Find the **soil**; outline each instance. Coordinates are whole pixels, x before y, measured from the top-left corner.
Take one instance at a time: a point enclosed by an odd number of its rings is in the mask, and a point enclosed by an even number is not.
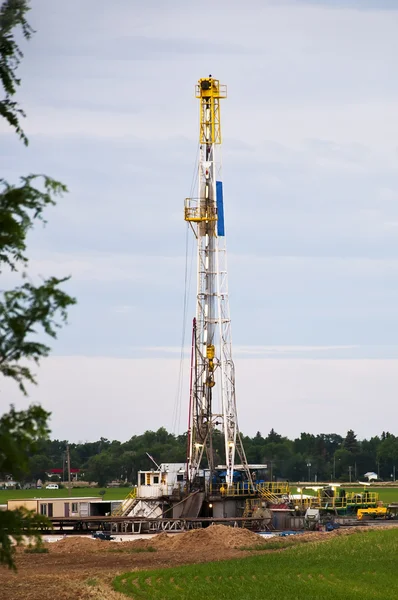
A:
[[[214,525],[202,530],[196,530],[170,536],[164,533],[152,538],[119,543],[99,540],[83,537],[66,538],[59,541],[44,544],[50,551],[46,554],[26,554],[23,547],[17,547],[17,572],[13,573],[5,567],[0,567],[0,583],[1,597],[10,600],[72,600],[125,600],[126,597],[114,592],[111,587],[111,581],[116,575],[127,571],[168,567],[192,563],[208,562],[243,557],[253,553],[247,549],[258,546],[265,547],[265,552],[284,551],[276,549],[266,550],[268,541],[275,542],[278,538],[264,538],[244,529],[239,529],[218,525]],[[304,534],[281,539],[292,545],[308,542],[317,543],[331,539],[336,536],[364,532],[368,527],[341,529],[328,533],[321,532]]]

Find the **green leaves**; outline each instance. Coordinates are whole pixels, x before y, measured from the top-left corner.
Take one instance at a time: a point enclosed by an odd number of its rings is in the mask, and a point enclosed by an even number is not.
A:
[[[24,113],[19,107],[17,103],[10,98],[15,95],[17,87],[20,85],[20,80],[17,78],[16,71],[24,55],[14,37],[14,30],[21,27],[24,39],[29,40],[34,32],[26,19],[26,13],[30,10],[28,0],[5,0],[0,7],[0,80],[5,93],[5,97],[0,103],[0,116],[6,119],[10,126],[14,128],[16,132],[25,145],[28,145],[28,140],[19,123],[19,117],[25,117]]]
[[[66,186],[44,175],[31,175],[21,178],[21,186],[10,185],[4,180],[0,178],[0,274],[2,270],[2,263],[15,271],[19,263],[26,265],[28,261],[25,255],[27,234],[33,227],[37,219],[46,224],[43,214],[45,208],[55,204],[55,198],[67,192]],[[33,185],[41,181],[42,186]]]
[[[35,378],[27,363],[32,360],[36,363],[49,354],[50,348],[37,337],[43,334],[55,338],[57,330],[67,320],[67,308],[74,304],[76,300],[60,289],[60,285],[67,281],[68,277],[61,278],[51,277],[37,286],[30,282],[26,282],[13,290],[4,292],[0,304],[0,373],[4,376],[14,378],[22,392],[26,394],[25,381],[35,383]],[[46,208],[55,204],[56,198],[67,192],[66,186],[45,175],[36,175],[32,174],[20,179],[20,185],[12,185],[1,178],[0,183],[0,275],[6,267],[16,272],[19,267],[28,268],[28,259],[26,255],[26,239],[29,232],[38,220],[45,223],[43,213]],[[29,10],[28,0],[5,0],[0,7],[0,80],[6,95],[4,100],[0,102],[0,113],[16,131],[26,144],[28,140],[19,125],[19,116],[24,116],[23,111],[13,99],[20,81],[15,74],[23,55],[14,37],[15,28],[21,28],[24,38],[29,40],[34,31],[26,20],[26,14]],[[24,271],[23,278],[28,278]]]
[[[38,364],[39,359],[48,355],[51,348],[34,337],[42,332],[55,339],[57,330],[67,319],[67,308],[74,304],[76,300],[60,289],[60,285],[67,281],[69,277],[61,278],[51,277],[38,286],[28,282],[10,291],[4,292],[3,299],[0,303],[0,373],[17,381],[22,392],[26,394],[25,381],[35,384],[35,378],[28,366],[18,362],[32,360]],[[26,236],[37,220],[46,223],[43,213],[45,208],[55,204],[55,198],[68,191],[66,186],[45,175],[31,175],[21,178],[21,186],[11,185],[0,179],[0,274],[5,266],[16,272],[21,264],[25,269],[28,265],[26,253]]]
[[[76,300],[60,289],[60,285],[66,282],[69,278],[50,277],[37,287],[28,281],[13,290],[4,292],[0,305],[0,373],[17,381],[22,392],[26,394],[25,381],[35,384],[35,378],[25,361],[33,360],[38,365],[39,359],[48,355],[50,348],[35,337],[42,332],[55,339],[57,330],[67,319],[67,308],[75,304]],[[25,269],[28,265],[26,253],[26,236],[38,219],[45,223],[43,213],[45,208],[55,204],[55,198],[66,192],[66,186],[44,175],[30,175],[21,179],[21,186],[13,186],[0,179],[1,190],[0,195],[0,274],[4,265],[16,271],[21,264]]]
[[[15,560],[15,547],[13,544],[13,539],[17,544],[21,544],[25,536],[35,539],[38,545],[41,541],[40,529],[52,526],[46,517],[32,512],[24,508],[20,508],[12,511],[0,511],[0,564],[4,564],[16,571]]]
[[[37,451],[39,440],[48,436],[49,430],[47,424],[49,413],[39,406],[31,406],[25,411],[18,411],[12,406],[9,412],[0,418],[0,475],[11,474],[16,478],[28,470],[29,456]],[[39,529],[50,524],[45,517],[33,513],[23,508],[11,511],[0,511],[0,564],[5,564],[11,568],[15,569],[13,540],[18,544],[22,542],[23,536],[32,536],[39,542],[40,538]]]
[[[350,452],[354,454],[355,454],[359,452],[359,446],[358,442],[356,438],[356,435],[353,430],[348,430],[347,434],[343,443],[344,448]]]
[[[390,469],[392,469],[393,465],[398,465],[398,437],[391,434],[388,434],[381,442],[378,448],[377,453],[377,459],[385,464],[390,465]]]
[[[76,303],[75,299],[71,297],[58,287],[70,278],[59,279],[52,276],[37,287],[28,282],[19,287],[4,293],[3,299],[0,303],[0,373],[7,377],[12,377],[19,385],[22,392],[26,395],[25,381],[36,383],[34,376],[25,362],[33,360],[38,365],[40,358],[47,357],[51,349],[35,337],[39,332],[39,328],[52,338],[56,338],[57,329],[67,321],[67,308]]]
[[[48,206],[55,205],[55,199],[67,191],[64,185],[44,175],[31,175],[21,178],[19,186],[0,180],[0,275],[5,267],[17,272],[23,266],[22,284],[12,290],[2,292],[0,299],[0,374],[15,379],[24,395],[26,382],[35,383],[35,377],[29,367],[29,360],[38,364],[40,359],[48,355],[50,348],[42,340],[43,334],[51,338],[56,338],[57,330],[67,319],[67,310],[76,301],[59,287],[70,278],[49,277],[36,286],[27,277],[28,259],[26,255],[26,237],[38,220],[44,222],[43,212]],[[28,140],[20,125],[19,119],[26,115],[13,98],[20,83],[15,73],[24,55],[14,37],[15,30],[21,28],[25,39],[29,40],[34,31],[25,18],[30,6],[27,0],[4,0],[0,7],[0,81],[3,87],[5,96],[0,102],[0,114],[16,132],[20,139],[27,145]],[[50,414],[36,405],[25,411],[16,412],[14,408],[0,419],[0,473],[19,477],[29,468],[29,457],[37,451],[37,440],[48,435],[47,421]],[[49,522],[43,517],[21,509],[14,511],[0,511],[0,562],[15,568],[12,539],[19,543],[24,535],[39,537],[38,528]]]
[[[50,414],[41,407],[33,405],[24,411],[16,411],[12,405],[9,412],[3,415],[0,419],[0,475],[3,475],[12,473],[14,477],[18,477],[28,470],[29,464],[29,456],[35,454],[38,448],[38,441],[49,434],[47,423]]]
[[[19,121],[19,117],[24,117],[26,116],[24,111],[18,107],[18,103],[12,100],[8,96],[0,102],[0,117],[2,117],[8,122],[11,127],[13,127],[20,138],[27,147],[28,144],[28,139],[20,125]]]

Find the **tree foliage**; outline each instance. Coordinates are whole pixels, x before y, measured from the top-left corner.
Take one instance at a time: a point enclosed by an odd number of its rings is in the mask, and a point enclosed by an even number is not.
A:
[[[311,480],[328,481],[334,478],[338,481],[348,481],[350,468],[352,476],[361,481],[367,471],[379,471],[382,478],[389,479],[395,463],[398,467],[398,439],[391,434],[383,440],[377,435],[368,440],[357,440],[357,451],[354,455],[344,445],[344,438],[337,434],[311,434],[303,432],[300,436],[293,440],[276,433],[263,437],[259,431],[254,437],[244,436],[243,441],[248,461],[254,464],[268,464],[267,478],[279,478],[295,481],[306,481],[308,477],[307,461],[311,461]],[[53,440],[45,439],[40,442],[36,453],[32,458],[31,467],[23,481],[31,481],[36,478],[38,466],[50,468],[62,468],[66,445],[69,444],[72,467],[80,469],[80,477],[86,481],[95,482],[102,486],[114,480],[122,482],[137,483],[137,471],[155,468],[147,453],[151,455],[157,463],[185,462],[187,449],[187,434],[177,436],[170,433],[163,427],[155,431],[147,431],[140,435],[135,435],[125,442],[102,438],[95,442],[75,443],[64,440]],[[214,448],[217,458],[216,464],[225,464],[223,436],[217,434],[214,441]]]
[[[0,303],[0,373],[5,376],[13,378],[19,385],[22,392],[26,394],[25,380],[35,384],[35,378],[28,366],[19,362],[32,360],[37,364],[42,357],[48,356],[50,347],[36,339],[39,326],[49,337],[56,338],[57,329],[61,326],[57,319],[59,317],[62,323],[67,321],[67,308],[75,302],[71,297],[58,287],[69,278],[60,279],[52,277],[43,282],[42,286],[35,286],[27,282],[13,290],[4,293],[3,299]]]
[[[385,463],[389,464],[398,465],[398,437],[391,434],[388,434],[381,442],[377,450],[377,456],[378,460],[385,464]]]
[[[35,454],[39,446],[38,440],[46,439],[49,432],[47,425],[47,420],[50,414],[39,406],[32,406],[25,411],[18,411],[12,406],[9,412],[3,415],[0,419],[0,475],[12,474],[15,477],[19,477],[29,468],[29,457]]]
[[[12,406],[9,412],[0,418],[0,478],[12,473],[14,478],[23,477],[29,467],[29,457],[35,455],[39,446],[38,441],[45,439],[48,434],[47,421],[49,414],[39,406],[32,406],[25,411],[17,411]],[[47,519],[40,515],[36,515],[23,508],[13,511],[0,511],[0,564],[5,564],[15,569],[14,553],[16,548],[11,544],[13,539],[17,544],[21,543],[23,536],[29,536],[35,538],[38,542],[40,538],[39,529],[45,525],[49,525]]]
[[[20,80],[17,76],[16,72],[22,58],[23,54],[14,36],[15,29],[20,28],[25,39],[29,40],[33,34],[33,30],[27,21],[26,14],[29,10],[28,0],[5,0],[0,7],[0,78],[4,91],[5,96],[0,102],[0,116],[6,119],[10,126],[14,128],[21,140],[27,145],[28,140],[20,125],[20,118],[25,116],[24,112],[13,98],[16,93],[17,88],[20,84]]]
[[[17,186],[9,184],[4,180],[0,180],[0,273],[5,265],[16,271],[18,264],[27,265],[28,260],[25,254],[26,248],[26,237],[29,231],[34,227],[35,221],[40,220],[45,223],[43,212],[45,208],[55,204],[55,198],[67,192],[66,186],[44,175],[31,175],[21,178],[21,184]],[[41,188],[37,185],[41,181]]]
[[[40,359],[48,355],[50,348],[42,342],[38,341],[37,335],[43,333],[55,339],[57,330],[67,319],[67,309],[75,303],[75,299],[71,297],[59,287],[70,278],[50,277],[37,286],[27,280],[27,274],[23,271],[22,276],[25,282],[13,290],[4,292],[0,300],[0,373],[4,376],[13,378],[19,385],[22,392],[26,393],[25,382],[35,383],[35,378],[26,361],[34,361],[37,365]],[[21,266],[27,270],[29,263],[26,254],[26,241],[27,235],[37,221],[44,223],[44,208],[55,204],[55,198],[68,190],[64,185],[44,175],[30,175],[21,179],[21,185],[17,186],[11,185],[4,180],[0,180],[0,274],[6,267],[17,272]]]
[[[69,278],[51,277],[42,281],[40,285],[35,285],[27,279],[26,270],[29,264],[26,252],[26,242],[28,233],[38,221],[45,223],[44,210],[48,207],[55,204],[56,198],[67,191],[66,186],[45,175],[31,175],[21,177],[19,186],[0,179],[0,274],[6,268],[16,271],[23,267],[22,277],[24,281],[21,285],[9,291],[5,291],[0,298],[0,373],[4,376],[14,379],[18,384],[22,392],[26,393],[25,382],[35,383],[35,377],[29,366],[29,361],[39,364],[40,359],[48,355],[50,348],[41,341],[43,334],[55,339],[58,328],[67,321],[67,310],[76,301],[59,287]],[[5,0],[0,7],[0,80],[4,88],[5,100],[0,103],[0,113],[16,130],[25,142],[26,137],[21,130],[16,116],[23,113],[14,102],[14,111],[11,116],[7,110],[20,82],[15,72],[23,55],[14,36],[15,27],[21,27],[26,40],[30,38],[33,32],[26,19],[26,14],[29,9],[28,2],[24,0]]]
[[[356,436],[353,430],[349,430],[346,435],[344,442],[344,447],[345,449],[353,454],[355,454],[358,452],[359,446]]]
[[[40,529],[44,527],[49,527],[49,522],[47,518],[41,515],[32,512],[22,507],[16,510],[10,511],[0,511],[0,564],[4,564],[16,571],[15,560],[15,547],[12,540],[18,545],[22,543],[24,537],[33,538],[38,546],[41,540]]]
[[[67,191],[64,185],[47,176],[30,174],[21,178],[18,186],[0,179],[0,275],[6,270],[17,272],[21,269],[22,283],[17,287],[0,293],[0,374],[16,381],[22,392],[26,394],[26,382],[35,383],[35,376],[30,369],[29,361],[36,363],[49,354],[50,347],[42,341],[44,337],[56,338],[57,331],[67,318],[67,310],[76,301],[59,287],[69,278],[50,277],[35,285],[26,273],[29,263],[26,251],[27,235],[37,222],[44,222],[44,210],[55,203],[55,199]],[[15,131],[26,146],[28,140],[20,124],[20,119],[25,113],[14,98],[20,82],[16,71],[24,55],[14,34],[20,29],[25,40],[29,40],[34,32],[26,18],[29,7],[28,0],[4,0],[0,6],[0,80],[4,94],[0,102],[0,114]],[[13,408],[0,419],[0,474],[22,478],[24,472],[31,469],[32,456],[36,455],[38,438],[42,442],[48,433],[47,426],[48,413],[34,405],[26,411],[17,411]],[[46,520],[23,509],[16,511],[0,511],[0,562],[15,568],[12,539],[19,543],[24,535],[35,535],[38,539],[37,529]]]

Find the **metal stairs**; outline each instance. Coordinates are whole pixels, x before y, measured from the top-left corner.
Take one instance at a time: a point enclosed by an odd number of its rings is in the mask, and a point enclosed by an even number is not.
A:
[[[252,503],[250,499],[246,499],[245,504],[244,510],[242,515],[243,516],[241,517],[248,518],[252,517],[253,511],[253,507]],[[242,521],[242,527],[248,529],[252,528],[252,523],[251,521],[247,522],[246,521]]]
[[[120,506],[115,509],[112,513],[112,516],[118,516],[120,517],[127,516],[138,502],[137,495],[137,489],[133,488],[126,497],[123,501]]]
[[[258,484],[257,489],[258,493],[261,498],[273,504],[279,504],[281,501],[280,497],[279,497],[270,491],[267,487]]]

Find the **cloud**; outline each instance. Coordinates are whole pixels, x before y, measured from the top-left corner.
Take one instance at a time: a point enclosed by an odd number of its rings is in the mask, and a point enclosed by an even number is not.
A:
[[[98,60],[104,59],[109,60],[138,61],[146,60],[150,61],[156,59],[165,60],[169,57],[175,55],[180,56],[181,54],[208,55],[218,54],[219,55],[230,55],[247,53],[248,49],[244,46],[236,43],[219,43],[208,40],[203,44],[203,40],[187,37],[178,39],[172,38],[162,38],[130,34],[129,36],[116,36],[110,39],[107,46],[99,49],[97,43],[85,43],[76,48],[73,52],[79,56],[91,56]]]
[[[236,360],[237,399],[240,428],[245,434],[254,435],[258,429],[265,435],[273,426],[280,434],[296,437],[303,431],[317,433],[325,429],[325,414],[329,430],[344,435],[349,428],[353,428],[360,438],[378,434],[386,428],[385,414],[392,422],[397,415],[395,391],[398,384],[397,360],[345,360],[267,359],[255,358]],[[117,359],[103,357],[72,356],[54,357],[45,360],[39,372],[39,386],[30,388],[30,399],[21,398],[16,386],[6,379],[2,384],[3,411],[7,409],[4,400],[15,403],[18,408],[26,407],[29,402],[39,402],[52,413],[51,425],[54,438],[76,440],[95,440],[102,436],[112,439],[125,440],[148,429],[156,430],[160,425],[171,429],[176,398],[182,403],[179,433],[185,430],[188,396],[188,360],[185,364],[181,398],[178,391],[179,360]],[[370,421],[366,407],[373,406],[382,403],[384,411],[374,411]]]
[[[184,268],[184,261],[183,257],[149,256],[103,253],[74,254],[55,254],[49,259],[33,259],[30,264],[30,274],[45,277],[55,272],[73,273],[73,280],[87,282],[96,281],[107,283],[124,282],[144,283],[159,286],[163,285],[170,280],[170,272],[175,277]]]
[[[397,11],[398,7],[395,0],[287,0],[292,4],[298,4],[323,7],[325,8],[339,10],[343,9],[350,10],[354,9],[357,10],[366,11],[370,10],[375,12],[384,10],[391,11]]]
[[[316,358],[333,358],[333,355],[340,356],[347,353],[351,355],[361,348],[355,345],[319,346],[284,346],[280,345],[270,346],[244,346],[234,345],[234,357],[245,358],[261,357],[284,358],[291,357],[295,358],[299,357],[303,354],[309,354]],[[157,357],[172,356],[179,355],[190,356],[191,349],[187,345],[183,348],[179,347],[167,347],[156,346],[152,347],[143,347],[140,352],[152,354]]]
[[[99,252],[55,253],[50,257],[41,259],[37,252],[33,254],[30,264],[30,275],[35,276],[48,276],[55,271],[71,272],[76,280],[88,281],[95,280],[106,282],[119,281],[150,281],[163,284],[168,280],[173,279],[179,274],[183,274],[185,260],[184,256],[147,255]],[[229,258],[234,267],[250,276],[257,270],[268,270],[269,274],[284,271],[290,275],[295,274],[296,280],[302,280],[303,272],[310,271],[310,276],[318,279],[326,270],[329,278],[334,271],[343,279],[378,277],[395,277],[398,271],[398,257],[388,258],[371,258],[358,256],[348,257],[333,256],[327,257],[288,255],[263,256],[254,254],[236,254],[231,252]]]
[[[123,315],[128,314],[133,312],[137,308],[133,305],[118,305],[120,306],[115,306],[111,309],[114,313]]]
[[[229,286],[236,359],[267,371],[269,364],[255,361],[306,358],[338,359],[395,358],[398,333],[397,299],[398,223],[397,119],[398,81],[392,76],[398,51],[397,12],[381,10],[389,2],[292,2],[253,0],[250,11],[240,2],[221,0],[212,6],[212,19],[196,3],[116,0],[111,4],[97,0],[71,1],[57,7],[52,0],[33,3],[30,15],[37,34],[25,45],[18,99],[28,115],[25,125],[31,145],[24,149],[3,122],[0,126],[0,150],[3,176],[15,182],[20,174],[43,171],[68,184],[71,193],[48,212],[48,227],[36,229],[29,237],[31,276],[72,273],[68,289],[79,298],[67,328],[61,331],[53,350],[60,355],[84,355],[109,360],[138,358],[143,351],[148,362],[167,356],[164,348],[178,348],[181,340],[187,228],[183,221],[183,201],[191,192],[198,146],[198,108],[193,89],[198,78],[210,72],[228,85],[228,99],[222,103],[225,210],[229,253]],[[188,265],[192,265],[186,329],[195,310],[195,251],[193,235],[188,238]],[[85,375],[78,365],[73,375],[77,383]],[[146,397],[150,403],[160,391],[152,389]],[[12,280],[3,277],[3,287]]]

